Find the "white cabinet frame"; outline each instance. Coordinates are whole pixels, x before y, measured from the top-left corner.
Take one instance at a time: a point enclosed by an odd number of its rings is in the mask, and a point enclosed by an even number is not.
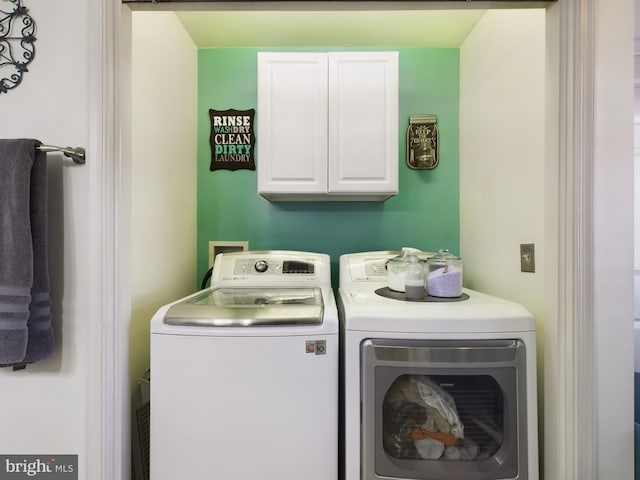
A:
[[[258,192],[270,200],[383,200],[398,193],[398,160],[399,138],[398,113],[398,52],[304,52],[300,53],[280,52],[259,52],[258,57],[258,159]]]

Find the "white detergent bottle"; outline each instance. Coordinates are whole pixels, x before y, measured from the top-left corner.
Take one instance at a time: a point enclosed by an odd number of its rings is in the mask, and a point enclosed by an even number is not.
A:
[[[409,247],[402,247],[402,254],[390,259],[387,264],[387,282],[388,288],[394,291],[404,293],[405,291],[406,277],[407,269],[410,263],[410,255],[414,253],[417,255],[421,253],[421,251],[417,249]]]
[[[409,252],[409,264],[406,271],[405,288],[405,298],[409,300],[419,300],[424,298],[425,294],[425,288],[424,271],[422,266],[419,262],[418,255],[417,256],[418,251],[413,250]]]

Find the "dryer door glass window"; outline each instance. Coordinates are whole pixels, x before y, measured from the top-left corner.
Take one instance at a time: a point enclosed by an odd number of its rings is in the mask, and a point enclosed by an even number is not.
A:
[[[503,445],[505,433],[505,413],[504,394],[494,377],[487,375],[399,375],[388,389],[383,399],[382,444],[386,455],[402,460],[443,460],[482,461],[494,456]]]
[[[467,342],[408,340],[366,340],[362,346],[362,450],[363,480],[393,478],[398,479],[463,480],[527,479],[525,365],[524,344],[518,340],[472,341]]]

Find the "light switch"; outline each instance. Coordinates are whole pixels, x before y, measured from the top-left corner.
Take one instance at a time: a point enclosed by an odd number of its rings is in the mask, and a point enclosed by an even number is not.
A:
[[[520,244],[520,254],[521,272],[528,272],[535,273],[535,253],[534,244]]]

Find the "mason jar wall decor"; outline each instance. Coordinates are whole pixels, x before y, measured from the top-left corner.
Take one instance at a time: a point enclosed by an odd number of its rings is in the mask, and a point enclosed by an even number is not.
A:
[[[20,84],[24,73],[28,71],[27,67],[35,55],[35,22],[28,13],[28,9],[23,5],[22,0],[0,0],[0,94],[6,93]]]
[[[411,115],[407,132],[407,164],[411,169],[426,170],[433,169],[438,165],[439,159],[437,116],[432,114],[426,114],[424,115]]]

